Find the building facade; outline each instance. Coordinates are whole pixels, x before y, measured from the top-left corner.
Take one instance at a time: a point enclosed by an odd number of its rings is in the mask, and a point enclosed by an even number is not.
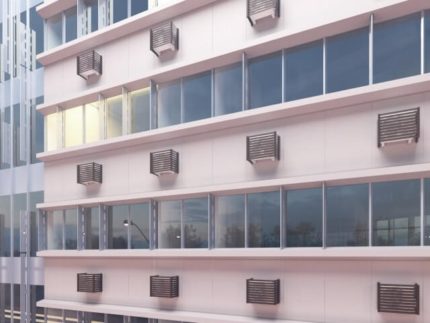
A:
[[[43,258],[45,290],[38,306],[45,308],[45,321],[84,322],[378,322],[429,322],[430,309],[424,301],[430,297],[430,54],[430,3],[422,0],[305,1],[295,0],[184,0],[147,2],[136,0],[47,0],[36,9],[45,21],[45,51],[36,57],[44,67],[44,102],[36,107],[45,119],[45,149],[36,156],[43,162],[44,202],[38,204],[38,256]]]

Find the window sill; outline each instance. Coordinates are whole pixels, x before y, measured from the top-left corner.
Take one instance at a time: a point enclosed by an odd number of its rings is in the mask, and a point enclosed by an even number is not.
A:
[[[426,260],[430,259],[430,246],[423,247],[417,246],[406,247],[332,247],[324,249],[316,247],[286,248],[282,249],[272,248],[216,249],[182,249],[128,250],[51,250],[39,251],[36,256],[46,258],[172,258],[191,259],[195,258],[242,259],[285,259],[312,260],[316,259],[335,260],[361,260],[365,259],[386,260]]]

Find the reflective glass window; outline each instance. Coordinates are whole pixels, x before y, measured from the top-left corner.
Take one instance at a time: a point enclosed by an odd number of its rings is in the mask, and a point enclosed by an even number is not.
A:
[[[131,249],[148,249],[150,245],[149,246],[150,238],[150,203],[144,203],[142,204],[136,204],[130,205],[130,220],[129,224]]]
[[[144,89],[135,91],[129,93],[131,121],[131,133],[134,133],[149,130],[150,128],[150,91],[149,87]]]
[[[332,37],[327,38],[326,43],[326,85],[328,93],[366,85],[369,83],[369,28],[363,28],[361,29],[345,33]]]
[[[65,249],[69,249],[72,250],[77,249],[77,209],[67,209],[69,210],[65,210],[64,227],[64,233]]]
[[[285,55],[285,97],[286,101],[290,101],[322,94],[323,92],[323,41],[318,41],[312,43],[286,50]]]
[[[107,128],[106,134],[107,132],[107,138],[111,138],[123,135],[122,134],[122,124],[123,120],[122,115],[122,95],[106,99],[106,117],[107,121],[106,124]]]
[[[57,211],[48,212],[47,219],[47,250],[58,249],[63,249],[63,224],[64,226],[63,211],[61,210],[55,210]]]
[[[158,86],[158,111],[157,115],[158,121],[158,127],[163,127],[171,125],[179,124],[181,121],[181,90],[180,81],[173,82],[161,85]]]
[[[188,122],[211,117],[211,73],[210,71],[184,78],[182,83],[183,99],[183,122]]]
[[[282,102],[282,55],[281,51],[276,53],[255,58],[249,60],[248,68],[249,108],[251,109],[270,105]]]
[[[20,222],[21,218],[25,217],[27,213],[27,193],[22,193],[13,195],[13,243],[14,241],[13,250],[13,254],[16,258],[20,256],[20,243],[21,237]]]
[[[158,248],[181,248],[181,201],[163,201],[159,202],[158,209]]]
[[[36,192],[29,192],[29,199],[30,221],[30,256],[35,257],[38,250],[38,215],[39,211],[37,210],[36,205],[44,201],[44,191],[38,191]]]
[[[69,147],[79,145],[83,143],[83,106],[78,106],[80,107],[71,108],[64,111],[64,146]]]
[[[0,234],[1,232],[0,241],[0,257],[9,257],[11,254],[11,245],[10,241],[11,237],[11,208],[10,195],[0,196]]]
[[[218,68],[214,70],[214,105],[215,115],[221,115],[235,112],[242,111],[242,103],[243,99],[242,90],[242,64],[238,63],[230,66]]]
[[[245,247],[245,195],[230,195],[228,196],[220,196],[215,198],[215,245],[219,248],[241,248]]]
[[[407,16],[374,25],[374,41],[373,46],[374,50],[373,55],[374,62],[373,71],[373,79],[375,83],[392,80],[404,77],[420,74],[420,13]]]
[[[119,0],[113,0],[113,22],[115,23],[124,19],[126,19],[128,14],[127,13],[128,8],[127,7],[127,2],[129,1]]]
[[[99,101],[91,103],[85,105],[84,108],[85,134],[84,132],[85,138],[85,143],[89,143],[97,141],[101,139],[101,114]]]
[[[65,37],[66,37],[65,41],[68,42],[77,38],[77,7],[75,6],[71,8],[70,8],[64,12],[65,16],[65,29],[66,27],[65,33]]]
[[[116,205],[107,207],[108,221],[108,249],[128,249],[128,231],[126,226],[124,226],[124,220],[128,219],[128,205]]]
[[[148,0],[131,0],[131,15],[134,15],[144,11],[148,10]]]
[[[43,103],[43,96],[36,98],[35,103],[31,107],[31,163],[37,163],[41,161],[36,158],[36,154],[43,152],[44,148],[44,119],[43,114],[36,110],[36,106]]]
[[[13,153],[14,151],[13,158],[14,166],[22,166],[26,164],[27,156],[27,152],[26,127],[27,129],[26,120],[26,115],[25,106],[20,104],[14,104],[13,107],[14,120],[13,121],[13,144],[14,148]]]
[[[99,207],[90,207],[84,209],[84,221],[85,241],[85,249],[99,249]]]
[[[248,247],[280,247],[280,191],[274,191],[272,192],[253,193],[247,195],[247,219],[248,241]]]
[[[369,243],[369,195],[368,184],[358,184],[356,185],[351,185],[328,187],[326,192],[327,232],[326,242],[327,246],[367,246]]]
[[[38,54],[44,51],[44,24],[43,19],[36,11],[36,9],[37,5],[30,8],[30,29],[35,32],[34,34],[36,39],[35,40],[35,50],[36,54]],[[36,62],[36,68],[39,68],[43,66],[37,61]]]
[[[11,164],[11,140],[12,136],[11,117],[11,110],[9,106],[6,106],[0,113],[1,118],[0,123],[1,127],[0,142],[0,168],[5,169],[10,168]]]
[[[201,198],[187,199],[183,201],[183,220],[184,242],[184,248],[208,248],[208,200],[205,196],[205,198]]]
[[[85,11],[84,15],[86,19],[85,24],[85,28],[87,32],[87,33],[96,31],[98,28],[98,0],[83,0],[85,7]]]
[[[378,246],[407,246],[420,244],[420,180],[405,180],[403,181],[397,181],[376,183],[372,184],[372,206],[373,228],[373,245]]]
[[[286,231],[286,247],[315,247],[322,246],[322,188],[313,188],[311,189],[288,190],[285,195],[286,201]]]

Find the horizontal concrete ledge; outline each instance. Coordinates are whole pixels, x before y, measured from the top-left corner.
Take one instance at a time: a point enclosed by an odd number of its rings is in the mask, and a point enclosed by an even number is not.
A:
[[[89,198],[84,199],[60,201],[49,201],[37,204],[38,209],[50,210],[98,204],[115,204],[138,203],[154,199],[159,200],[175,198],[185,198],[201,196],[205,194],[231,194],[245,191],[249,193],[265,191],[281,187],[293,189],[314,187],[323,183],[330,185],[342,185],[373,182],[388,180],[396,180],[409,179],[423,177],[430,177],[430,163],[408,165],[358,170],[319,174],[312,174],[294,177],[233,183],[199,187],[172,189],[120,195]]]
[[[142,132],[99,141],[94,143],[81,145],[37,154],[37,158],[45,162],[111,150],[177,138],[226,129],[283,118],[324,111],[396,97],[416,94],[430,91],[430,73],[362,87],[279,104],[196,121]]]
[[[187,259],[200,258],[223,259],[275,259],[312,260],[318,259],[327,260],[430,260],[430,246],[418,246],[416,247],[351,247],[307,248],[286,248],[282,249],[274,248],[257,248],[235,249],[178,249],[132,250],[56,250],[38,251],[37,256],[45,258],[150,258],[174,258]]]
[[[182,321],[200,323],[226,323],[245,322],[249,323],[258,322],[283,323],[312,323],[302,321],[275,319],[265,319],[243,316],[219,314],[196,312],[175,310],[165,311],[158,309],[137,307],[103,304],[90,304],[78,302],[50,300],[45,299],[37,302],[37,306],[40,307],[78,311],[130,316],[151,318],[168,320]]]

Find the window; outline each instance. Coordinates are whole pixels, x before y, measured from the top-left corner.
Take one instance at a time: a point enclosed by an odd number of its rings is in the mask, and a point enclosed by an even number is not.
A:
[[[373,245],[378,246],[397,246],[420,245],[420,180],[405,180],[403,181],[397,181],[376,183],[372,184],[372,205],[373,227]]]
[[[13,237],[13,257],[20,257],[20,239],[21,235],[20,224],[20,219],[27,214],[27,193],[22,193],[13,195],[13,233],[12,231]]]
[[[47,214],[47,246],[46,246],[48,250],[56,249],[77,250],[77,221],[78,209],[68,209],[66,210],[61,210],[49,211]]]
[[[245,195],[230,195],[228,196],[220,196],[215,198],[215,244],[217,248],[241,248],[245,247]]]
[[[426,178],[428,179],[424,179],[424,217],[425,221],[424,242],[425,245],[430,245],[430,178]]]
[[[65,38],[66,36],[65,42],[68,42],[73,40],[77,38],[77,7],[75,6],[64,12],[65,18]]]
[[[426,11],[425,14],[425,27],[424,31],[425,39],[425,51],[424,56],[425,68],[425,72],[429,73],[430,71],[430,11]]]
[[[313,188],[311,189],[289,190],[285,193],[286,203],[286,247],[315,247],[322,246],[322,188]]]
[[[70,210],[65,210],[64,217],[64,231],[65,249],[72,250],[77,249],[77,210],[75,209],[68,209]]]
[[[193,199],[188,199],[183,201],[183,221],[184,243],[184,248],[208,248],[208,198],[195,198]]]
[[[130,205],[130,217],[129,221],[130,243],[130,249],[148,249],[150,246],[150,207],[149,203],[144,203],[142,204],[138,204]]]
[[[280,247],[280,191],[274,191],[272,192],[268,192],[247,194],[247,225],[248,247]]]
[[[47,250],[58,249],[63,249],[63,211],[61,210],[56,211],[48,212],[47,219]]]
[[[158,126],[159,128],[171,125],[179,124],[181,121],[181,90],[180,81],[177,81],[169,83],[163,85],[159,85],[158,90],[158,111],[157,115],[158,119]]]
[[[108,249],[127,249],[128,245],[128,241],[127,228],[124,224],[124,220],[128,219],[128,205],[117,205],[113,206],[107,206],[108,238]]]
[[[336,186],[327,188],[326,198],[327,238],[326,242],[327,246],[367,246],[369,243],[369,195],[368,184],[358,184],[356,185]]]
[[[133,133],[149,130],[151,122],[150,117],[150,88],[146,88],[141,90],[130,92],[129,96],[131,120],[131,127],[130,132]]]
[[[11,138],[12,134],[11,119],[11,110],[9,106],[6,106],[1,113],[1,120],[0,126],[1,124],[0,143],[0,158],[1,156],[0,165],[0,169],[5,169],[10,168],[11,164]]]
[[[83,35],[96,31],[98,28],[98,0],[82,0],[83,2],[84,8],[83,17]]]
[[[13,161],[14,166],[22,166],[26,164],[27,156],[27,151],[26,128],[26,115],[25,106],[20,104],[14,104],[13,109],[13,144],[14,148]]]
[[[369,81],[369,28],[364,28],[328,38],[326,42],[326,66],[327,70],[326,75],[327,93],[358,87],[368,85]]]
[[[159,202],[158,225],[158,248],[181,248],[181,201],[163,201]]]
[[[62,13],[60,13],[46,20],[47,26],[47,48],[50,49],[60,45],[63,43],[63,30],[62,17]]]
[[[64,147],[70,147],[78,145],[83,144],[83,106],[78,106],[80,107],[71,108],[64,111]]]
[[[127,2],[129,1],[119,0],[112,0],[113,2],[113,22],[115,23],[122,20],[127,18],[128,14],[127,13],[128,8],[127,7]]]
[[[249,108],[251,109],[270,105],[282,102],[282,52],[278,52],[273,54],[267,55],[249,60],[248,70],[249,84]]]
[[[182,87],[183,95],[183,122],[188,122],[202,119],[211,117],[211,72],[205,72],[200,74],[191,76],[183,79]]]
[[[107,129],[107,138],[111,138],[116,137],[122,135],[122,95],[106,99],[106,115],[107,123],[106,121]]]
[[[131,15],[135,15],[141,12],[148,10],[148,0],[131,0]]]
[[[46,116],[45,119],[46,147],[46,151],[50,151],[59,148],[59,140],[58,142],[59,136],[58,126],[59,122],[59,115],[58,113],[54,113]]]
[[[374,49],[373,56],[374,60],[373,75],[373,79],[375,83],[387,81],[409,76],[420,74],[420,13],[407,16],[374,25]]]
[[[285,52],[285,97],[286,101],[290,101],[322,94],[323,92],[323,41],[318,41],[309,44],[289,49]]]
[[[84,215],[84,221],[85,243],[85,249],[99,249],[99,207],[89,207],[83,209]]]
[[[33,6],[30,10],[30,29],[34,31],[35,33],[36,41],[35,39],[36,49],[36,54],[39,54],[44,51],[44,23],[42,18],[36,11],[36,7],[38,6]],[[42,67],[42,66],[37,60],[36,64],[36,68],[38,68]]]
[[[215,115],[222,115],[242,111],[243,92],[242,87],[242,64],[238,63],[230,66],[214,69],[214,103]]]
[[[31,163],[36,163],[40,162],[36,157],[37,153],[43,152],[44,146],[44,119],[42,114],[36,110],[36,106],[43,103],[43,96],[36,98],[35,103],[31,107]]]
[[[42,203],[44,199],[44,191],[39,191],[37,192],[30,192],[29,195],[30,225],[30,256],[35,258],[38,248],[38,211],[36,207],[36,203]]]
[[[0,236],[0,257],[9,257],[11,254],[11,245],[10,241],[11,237],[11,209],[10,196],[6,195],[7,196],[0,196],[0,224],[1,222],[0,231],[1,235]]]
[[[84,109],[85,139],[85,143],[89,143],[97,141],[101,139],[101,124],[100,126],[101,115],[99,101],[84,105]]]

